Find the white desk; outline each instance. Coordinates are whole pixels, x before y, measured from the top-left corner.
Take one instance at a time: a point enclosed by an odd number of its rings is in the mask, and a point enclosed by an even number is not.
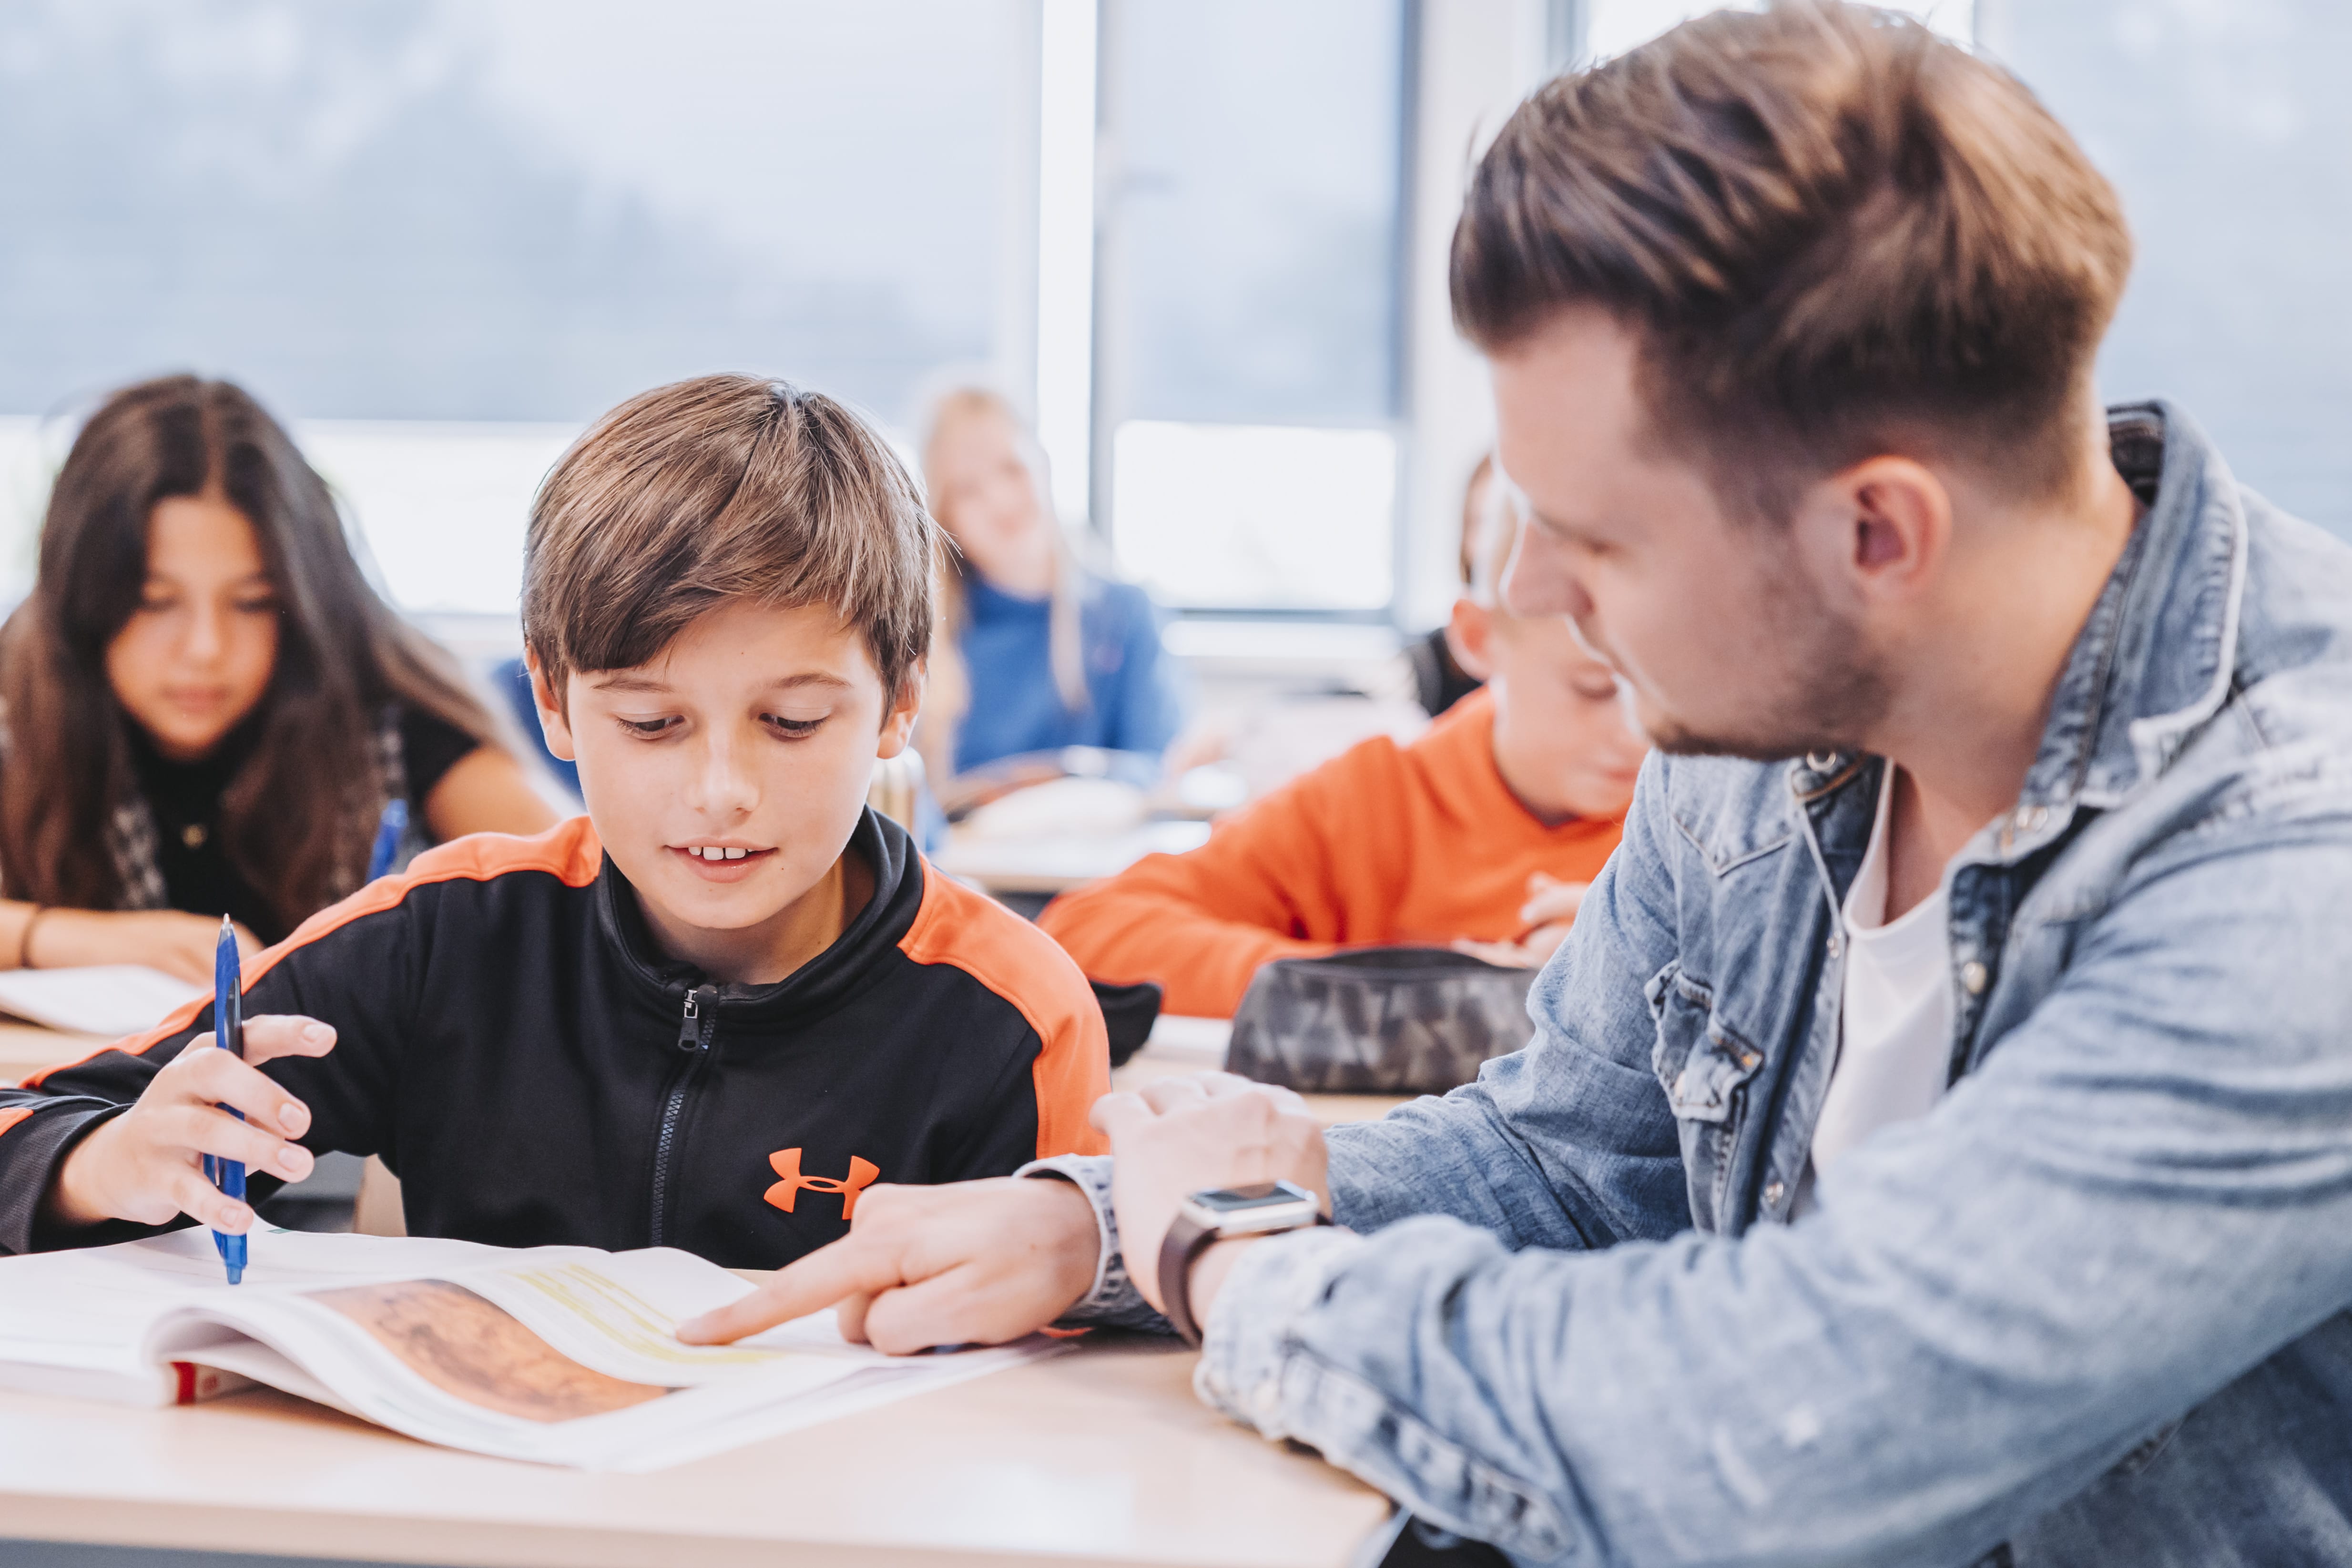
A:
[[[184,1409],[140,1410],[29,1395],[0,1394],[0,1535],[53,1541],[426,1563],[624,1568],[835,1563],[912,1568],[955,1564],[1149,1564],[1155,1568],[1339,1568],[1388,1512],[1385,1499],[1315,1458],[1264,1442],[1201,1405],[1188,1386],[1194,1356],[1170,1342],[1129,1339],[1083,1344],[1075,1352],[651,1475],[599,1475],[482,1458],[426,1446],[270,1391]]]
[[[13,1085],[37,1071],[83,1058],[108,1043],[106,1037],[54,1031],[40,1026],[0,1017],[0,1085]]]
[[[997,840],[958,831],[932,862],[948,875],[973,882],[992,893],[1055,894],[1115,875],[1150,853],[1182,854],[1206,842],[1210,825],[1199,821],[1175,820],[1148,823],[1127,832],[1105,837],[1062,837]]]
[[[593,1475],[470,1456],[420,1444],[270,1391],[163,1412],[0,1393],[0,1537],[407,1563],[621,1568],[669,1564],[847,1563],[874,1566],[1143,1563],[1158,1568],[1341,1568],[1388,1511],[1383,1498],[1316,1459],[1271,1446],[1210,1413],[1190,1393],[1192,1354],[1167,1342],[1105,1337],[1063,1355],[651,1476]],[[1122,1087],[1220,1063],[1225,1025],[1177,1017],[1117,1078]],[[0,1079],[80,1057],[102,1040],[0,1024]],[[1310,1096],[1327,1123],[1382,1114],[1393,1099]]]

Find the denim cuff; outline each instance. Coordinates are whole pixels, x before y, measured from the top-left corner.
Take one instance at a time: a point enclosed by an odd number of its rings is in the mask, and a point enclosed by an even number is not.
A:
[[[1269,1237],[1250,1246],[1234,1263],[1210,1309],[1202,1353],[1194,1373],[1194,1390],[1205,1402],[1275,1440],[1292,1436],[1283,1409],[1282,1379],[1286,1358],[1295,1347],[1294,1329],[1297,1320],[1322,1301],[1333,1276],[1354,1258],[1366,1238],[1343,1229],[1312,1227]]]
[[[1098,1252],[1094,1279],[1088,1292],[1055,1323],[1056,1327],[1116,1327],[1173,1332],[1166,1321],[1145,1301],[1129,1279],[1121,1254],[1111,1186],[1113,1163],[1110,1157],[1067,1154],[1030,1162],[1014,1172],[1016,1177],[1049,1177],[1071,1182],[1086,1196],[1094,1213],[1098,1233]]]

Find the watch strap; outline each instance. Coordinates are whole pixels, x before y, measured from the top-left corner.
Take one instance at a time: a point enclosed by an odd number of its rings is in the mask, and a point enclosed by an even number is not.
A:
[[[1165,1317],[1186,1344],[1196,1349],[1202,1345],[1203,1335],[1192,1313],[1189,1298],[1189,1277],[1192,1265],[1219,1234],[1214,1228],[1201,1224],[1191,1213],[1181,1211],[1163,1238],[1158,1261],[1158,1278]]]
[[[1190,1300],[1190,1271],[1201,1254],[1224,1235],[1213,1226],[1202,1224],[1189,1210],[1181,1209],[1163,1237],[1158,1262],[1158,1278],[1165,1318],[1188,1346],[1197,1349],[1203,1344],[1204,1330],[1195,1318]],[[1308,1224],[1317,1227],[1334,1224],[1330,1217],[1318,1212]],[[1249,1233],[1259,1237],[1291,1234],[1287,1229]]]

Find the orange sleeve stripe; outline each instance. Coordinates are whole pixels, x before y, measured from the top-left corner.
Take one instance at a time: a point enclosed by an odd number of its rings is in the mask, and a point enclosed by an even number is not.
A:
[[[467,836],[420,854],[404,872],[378,879],[306,920],[282,942],[264,951],[243,971],[243,988],[247,992],[285,956],[363,917],[395,908],[415,888],[449,880],[487,880],[515,872],[545,871],[575,889],[593,881],[601,868],[602,849],[588,818],[583,815],[530,837],[488,833]],[[49,1067],[22,1080],[24,1087],[37,1088],[50,1076],[113,1050],[139,1056],[188,1027],[212,1002],[208,994],[181,1005],[149,1031],[111,1042],[73,1061]]]
[[[24,1108],[16,1108],[0,1111],[0,1135],[4,1135],[10,1130],[31,1116],[31,1110]]]
[[[1037,1114],[1037,1155],[1108,1152],[1108,1144],[1087,1120],[1094,1102],[1110,1089],[1107,1035],[1099,1007],[1077,966],[1047,935],[991,900],[940,875],[925,861],[918,860],[925,883],[919,912],[898,948],[914,963],[958,967],[1013,1005],[1042,1042],[1031,1072]]]

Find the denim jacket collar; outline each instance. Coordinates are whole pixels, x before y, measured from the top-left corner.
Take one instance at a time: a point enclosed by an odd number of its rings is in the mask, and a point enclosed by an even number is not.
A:
[[[2166,767],[2190,736],[2221,708],[2231,686],[2247,557],[2246,519],[2227,468],[2203,432],[2177,406],[2153,402],[2116,406],[2109,412],[2111,447],[2116,467],[2147,508],[2084,625],[2055,685],[2042,742],[2013,810],[1990,826],[1990,844],[1971,845],[1970,856],[2012,863],[2063,833],[2076,806],[2110,809]],[[1818,826],[1829,797],[1859,782],[1874,787],[1880,772],[1853,753],[1812,754],[1790,765],[1790,791]]]

